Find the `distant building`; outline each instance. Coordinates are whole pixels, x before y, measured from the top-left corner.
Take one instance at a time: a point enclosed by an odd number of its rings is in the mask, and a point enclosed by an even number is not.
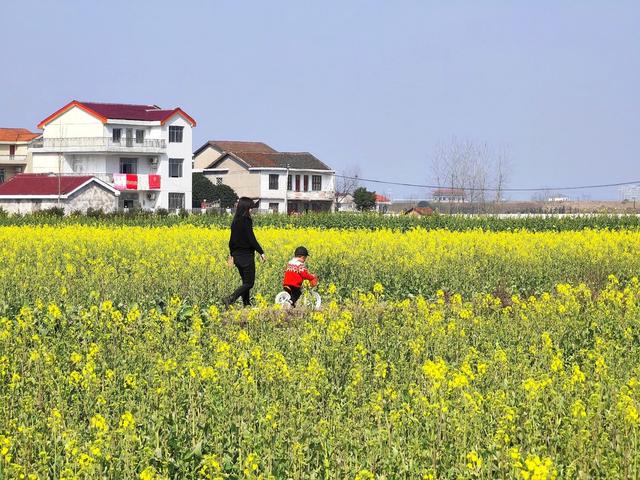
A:
[[[640,199],[640,185],[636,184],[637,185],[630,185],[622,187],[619,189],[622,201],[635,201]]]
[[[384,195],[375,193],[375,210],[379,213],[387,213],[392,205],[392,202],[390,198]]]
[[[570,199],[568,196],[560,194],[556,194],[548,197],[546,199],[547,202],[553,202],[557,203],[570,201]]]
[[[350,194],[343,194],[339,193],[341,194],[336,194],[336,203],[335,210],[341,212],[354,212],[357,210],[353,196]]]
[[[413,207],[403,213],[406,215],[419,217],[424,216],[429,216],[434,214],[434,212],[432,208],[428,207]]]
[[[333,211],[335,199],[335,172],[312,154],[307,152],[280,152],[261,142],[222,141],[209,141],[194,152],[194,171],[200,171],[215,184],[223,183],[231,187],[240,196],[260,199],[259,208],[266,211],[291,213],[313,211]]]
[[[467,201],[464,189],[454,188],[438,188],[432,192],[432,199],[434,202],[451,203],[458,203]]]
[[[35,133],[23,128],[0,128],[0,184],[12,178],[14,175],[22,173],[27,169],[30,157],[28,149],[29,143],[40,136],[40,133]]]

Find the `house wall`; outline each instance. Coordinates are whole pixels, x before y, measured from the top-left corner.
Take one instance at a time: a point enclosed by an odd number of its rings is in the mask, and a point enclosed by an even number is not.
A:
[[[279,208],[280,213],[284,211],[284,199],[286,198],[291,201],[315,201],[330,202],[333,204],[335,197],[335,178],[333,173],[322,173],[317,171],[291,170],[290,173],[293,176],[292,185],[293,190],[287,192],[287,175],[286,171],[280,170],[260,170],[260,192],[259,196],[261,200],[260,208],[265,209],[269,208],[269,204],[278,202],[282,205]],[[312,175],[321,175],[322,179],[321,191],[312,191]],[[269,176],[273,174],[279,175],[278,190],[273,190],[269,189]],[[300,174],[300,185],[301,191],[295,191],[295,176]],[[304,175],[308,175],[309,178],[308,191],[304,192]]]
[[[0,156],[10,155],[10,146],[15,144],[15,154],[13,155],[19,156],[28,155],[28,143],[3,142],[0,142]]]
[[[151,125],[152,122],[133,121],[135,120],[126,121],[109,120],[107,124],[104,123],[103,136],[110,138],[113,138],[113,129],[121,129],[121,141],[125,141],[126,135],[126,129],[132,129],[132,138],[135,139],[136,134],[136,130],[144,130],[144,140],[161,139],[165,138],[163,135],[163,127],[160,125]]]
[[[98,209],[102,209],[106,212],[110,212],[116,210],[118,205],[117,201],[118,197],[112,192],[94,183],[92,183],[78,192],[68,198],[64,206],[66,214],[77,210],[85,212],[89,208]]]
[[[4,181],[8,180],[17,174],[27,171],[27,167],[30,162],[30,154],[28,150],[28,143],[2,142],[0,145],[0,170],[2,170],[4,174]],[[10,156],[10,146],[15,145],[15,151],[13,159]],[[22,156],[26,157],[23,162],[18,163],[16,157],[20,157]],[[6,163],[2,161],[6,158]]]
[[[105,134],[104,124],[100,120],[81,109],[77,107],[73,107],[53,120],[44,127],[43,138],[67,138],[90,137],[103,137]]]
[[[28,165],[27,172],[32,173],[58,173],[59,169],[63,172],[68,171],[67,164],[64,154],[50,153],[44,153],[32,152],[32,159],[30,164]]]
[[[198,156],[194,158],[194,168],[199,169],[203,169],[208,167],[223,154],[209,145],[206,149],[201,152]]]
[[[169,193],[185,193],[185,199],[184,205],[188,210],[192,205],[192,126],[181,116],[175,115],[162,126],[163,132],[163,136],[167,141],[167,154],[161,156],[157,173],[161,175],[161,189],[158,201],[158,206],[164,208],[168,208],[168,201]],[[169,178],[169,158],[177,158],[182,159],[183,168],[182,177],[178,178]],[[183,126],[183,141],[180,143],[169,143],[169,126]]]
[[[231,187],[239,197],[245,196],[253,198],[257,198],[260,194],[260,174],[257,172],[251,172],[243,165],[232,158],[228,157],[215,167],[228,170],[225,174],[214,172],[204,172],[205,176],[213,183],[216,184],[216,177],[222,177],[223,183]]]
[[[68,214],[74,211],[85,211],[89,208],[99,209],[100,208],[107,212],[114,211],[117,207],[117,196],[112,192],[94,183],[85,187],[71,196],[58,202],[57,198],[37,199],[4,199],[0,200],[0,208],[11,214],[25,214],[60,206]]]

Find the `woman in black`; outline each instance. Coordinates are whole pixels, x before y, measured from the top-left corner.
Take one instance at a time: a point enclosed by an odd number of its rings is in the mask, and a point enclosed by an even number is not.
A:
[[[254,235],[251,214],[251,209],[257,207],[249,197],[241,197],[238,202],[233,220],[231,226],[231,233],[229,243],[229,251],[230,253],[228,261],[230,265],[235,265],[239,271],[242,281],[242,285],[235,290],[232,295],[224,299],[224,303],[227,307],[241,297],[245,306],[250,305],[250,290],[254,286],[255,278],[255,252],[258,252],[262,261],[266,260],[264,252]]]

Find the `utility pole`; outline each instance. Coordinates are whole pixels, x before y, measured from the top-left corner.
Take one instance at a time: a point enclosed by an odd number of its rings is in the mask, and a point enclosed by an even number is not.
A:
[[[61,172],[62,154],[60,151],[58,154],[58,192],[57,203],[58,207],[60,206],[61,194]]]
[[[286,168],[286,182],[285,186],[284,205],[284,211],[285,215],[288,215],[288,198],[289,178],[289,173],[290,165],[291,164],[287,163]]]

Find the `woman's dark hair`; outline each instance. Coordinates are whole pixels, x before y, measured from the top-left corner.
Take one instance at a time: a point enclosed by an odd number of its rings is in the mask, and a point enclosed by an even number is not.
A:
[[[234,223],[244,217],[248,217],[251,209],[256,207],[256,206],[252,199],[248,197],[240,197],[237,204],[233,221]]]

